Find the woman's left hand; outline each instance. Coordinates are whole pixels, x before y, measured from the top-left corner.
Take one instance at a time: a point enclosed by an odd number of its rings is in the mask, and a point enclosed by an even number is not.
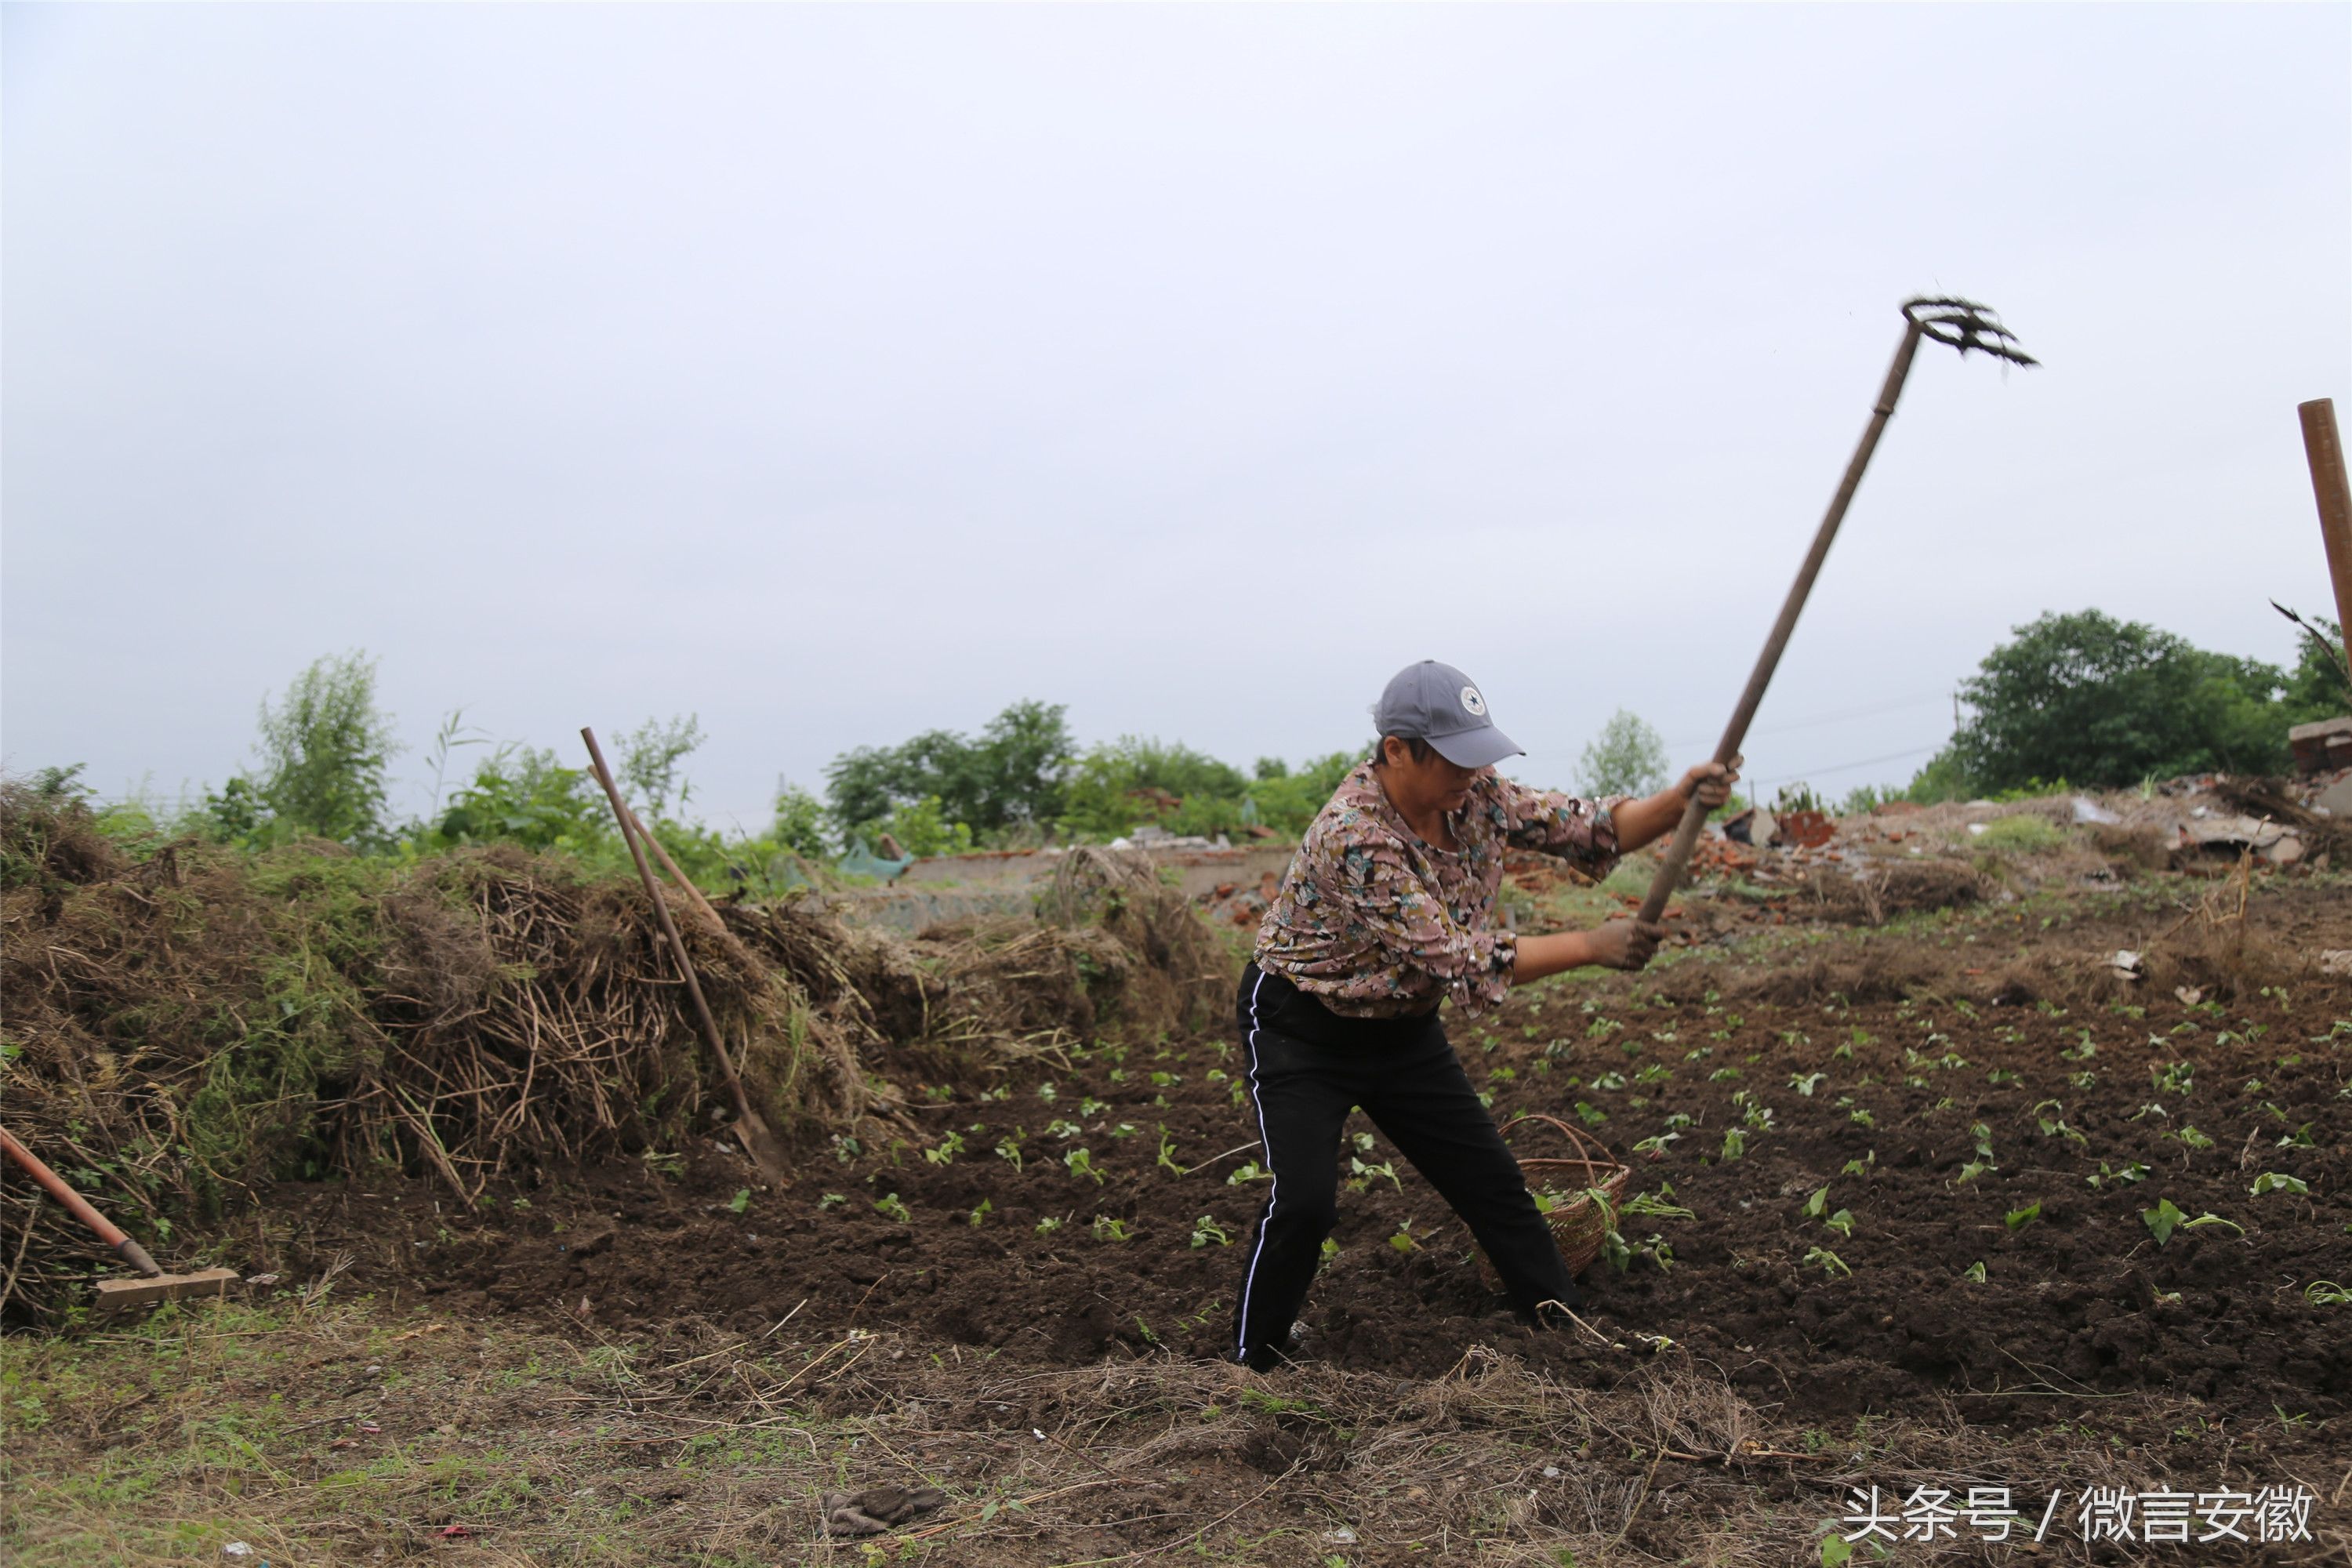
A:
[[[1735,757],[1729,764],[1711,763],[1694,767],[1685,773],[1677,787],[1685,801],[1695,796],[1710,811],[1719,808],[1728,801],[1733,785],[1741,778],[1738,770],[1745,757]]]

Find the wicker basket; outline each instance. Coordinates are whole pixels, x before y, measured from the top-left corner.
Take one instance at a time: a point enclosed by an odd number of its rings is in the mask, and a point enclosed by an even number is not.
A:
[[[1601,1254],[1612,1212],[1622,1204],[1633,1173],[1597,1142],[1557,1118],[1531,1112],[1516,1117],[1502,1129],[1506,1135],[1526,1123],[1549,1130],[1566,1149],[1564,1153],[1520,1155],[1517,1162],[1530,1193],[1549,1189],[1571,1195],[1545,1216],[1570,1276],[1578,1275]],[[1481,1251],[1479,1258],[1481,1275],[1491,1288],[1501,1289],[1500,1278]],[[1596,1189],[1606,1196],[1608,1210],[1594,1203],[1590,1194]]]

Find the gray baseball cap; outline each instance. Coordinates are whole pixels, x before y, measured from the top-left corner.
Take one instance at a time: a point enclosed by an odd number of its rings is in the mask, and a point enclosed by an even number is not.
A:
[[[1460,669],[1431,659],[1404,668],[1389,682],[1373,711],[1378,734],[1426,739],[1441,755],[1459,767],[1482,768],[1524,751],[1495,726],[1479,688]]]

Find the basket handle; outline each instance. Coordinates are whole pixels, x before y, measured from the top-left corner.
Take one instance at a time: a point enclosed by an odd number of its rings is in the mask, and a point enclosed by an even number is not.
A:
[[[1524,1112],[1515,1117],[1500,1130],[1507,1138],[1512,1129],[1523,1122],[1531,1121],[1548,1125],[1565,1136],[1576,1151],[1576,1157],[1589,1163],[1604,1163],[1623,1167],[1623,1163],[1606,1146],[1557,1117],[1538,1112]]]

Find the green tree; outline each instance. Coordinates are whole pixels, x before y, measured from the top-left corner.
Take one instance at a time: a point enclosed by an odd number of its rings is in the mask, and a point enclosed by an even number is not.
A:
[[[1017,825],[1051,823],[1062,814],[1073,746],[1062,705],[1026,700],[1012,703],[987,724],[977,741],[946,729],[924,731],[894,747],[861,747],[840,754],[826,769],[826,793],[833,816],[845,837],[868,830],[898,808],[936,798],[946,821],[964,824],[977,833],[997,833]]]
[[[2177,636],[2088,610],[2068,615],[2048,614],[2022,627],[1989,655],[1961,690],[1973,711],[1954,736],[1953,751],[1961,773],[1979,790],[1999,791],[2058,781],[2116,788],[2147,778],[2210,771],[2271,773],[2285,766],[2286,710],[2277,700],[2286,678],[2273,665],[2199,649]]]
[[[826,813],[824,804],[812,794],[788,783],[782,786],[776,801],[774,820],[771,837],[778,847],[813,859],[823,857],[827,851],[825,829]]]
[[[587,770],[562,766],[551,751],[506,745],[479,763],[471,783],[454,793],[436,826],[444,844],[508,841],[533,849],[567,848],[578,851],[601,843],[613,832],[608,803]]]
[[[2295,668],[2288,674],[2284,700],[2289,726],[2332,718],[2352,711],[2352,676],[2345,667],[2343,633],[2337,623],[2315,615],[2306,623],[2300,621],[2299,657]]]
[[[973,835],[968,824],[949,820],[938,796],[928,796],[919,801],[899,805],[883,820],[882,827],[898,844],[902,853],[920,858],[965,852],[973,847]]]
[[[1370,754],[1369,745],[1361,751],[1338,752],[1304,763],[1295,771],[1277,759],[1261,759],[1255,766],[1256,777],[1246,795],[1262,824],[1286,837],[1302,834],[1353,767]]]
[[[696,714],[663,721],[649,719],[637,729],[617,738],[616,780],[625,794],[642,805],[648,818],[665,817],[673,805],[682,807],[690,795],[690,785],[680,776],[681,764],[705,740]]]
[[[259,811],[244,813],[257,830],[263,813],[276,836],[308,834],[359,847],[375,847],[385,841],[386,767],[396,750],[391,718],[376,704],[375,661],[356,651],[341,657],[322,657],[295,679],[276,706],[265,698],[259,714],[259,772],[246,793]]]
[[[1664,742],[1654,729],[1633,713],[1620,708],[1580,756],[1576,771],[1580,790],[1591,795],[1647,795],[1664,787],[1667,765]]]
[[[1144,823],[1160,825],[1180,832],[1223,831],[1240,825],[1242,802],[1250,782],[1234,767],[1181,743],[1125,735],[1117,742],[1095,746],[1080,758],[1069,781],[1065,823],[1076,832],[1094,837],[1117,837]]]

